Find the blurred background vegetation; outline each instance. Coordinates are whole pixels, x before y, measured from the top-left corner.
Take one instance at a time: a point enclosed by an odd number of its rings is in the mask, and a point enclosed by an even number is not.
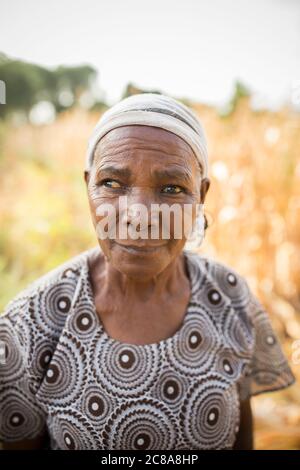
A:
[[[69,258],[97,243],[89,212],[83,175],[84,163],[87,140],[95,124],[107,106],[97,92],[97,72],[90,66],[59,67],[51,70],[0,54],[0,79],[5,82],[7,103],[0,106],[0,310],[17,293],[35,279]],[[300,378],[300,367],[292,362],[292,343],[300,337],[300,114],[287,106],[275,112],[262,109],[256,111],[251,108],[251,91],[238,81],[231,101],[221,109],[191,102],[183,97],[176,97],[192,107],[202,120],[208,139],[211,186],[207,196],[205,209],[209,224],[204,241],[199,251],[229,264],[247,278],[251,287],[268,311],[296,377]],[[300,449],[300,388],[298,383],[292,387],[253,398],[256,449]],[[124,91],[123,97],[136,93],[160,90],[141,90],[130,83]]]

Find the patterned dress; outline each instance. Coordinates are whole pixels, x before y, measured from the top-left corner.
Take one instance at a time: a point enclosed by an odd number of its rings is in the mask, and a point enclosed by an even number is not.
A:
[[[211,258],[184,250],[191,287],[191,296],[182,324],[173,336],[153,344],[139,345],[127,344],[114,339],[107,334],[95,309],[88,264],[88,255],[91,250],[100,250],[96,247],[81,253],[36,280],[9,302],[0,318],[0,420],[0,440],[11,442],[27,438],[34,438],[46,430],[48,434],[48,449],[154,449],[158,450],[199,449],[232,449],[239,427],[240,399],[263,392],[281,389],[294,383],[295,379],[273,329],[268,314],[251,291],[245,278],[228,266]]]

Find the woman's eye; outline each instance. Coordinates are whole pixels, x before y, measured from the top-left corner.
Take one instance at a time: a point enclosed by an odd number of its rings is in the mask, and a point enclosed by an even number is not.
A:
[[[171,194],[175,194],[180,193],[184,191],[183,188],[177,185],[168,185],[163,188],[162,192],[165,192]]]
[[[108,188],[116,189],[121,187],[121,184],[117,181],[112,179],[109,179],[102,181],[100,184]]]

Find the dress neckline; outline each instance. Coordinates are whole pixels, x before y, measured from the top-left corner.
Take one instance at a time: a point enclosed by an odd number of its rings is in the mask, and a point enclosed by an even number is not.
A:
[[[101,332],[102,337],[111,344],[132,348],[144,349],[155,348],[159,348],[172,342],[179,337],[185,327],[190,316],[190,313],[193,309],[195,297],[195,286],[197,278],[196,270],[199,269],[199,263],[195,258],[200,255],[194,252],[190,252],[183,248],[183,255],[185,256],[187,272],[190,285],[190,295],[188,304],[181,325],[175,332],[175,333],[168,337],[156,342],[143,344],[137,344],[121,341],[109,335],[105,329],[97,312],[95,305],[89,269],[89,254],[95,250],[99,250],[98,246],[86,251],[86,256],[84,257],[83,272],[83,276],[86,281],[88,301],[91,306],[93,314],[96,319],[96,328],[97,332]]]

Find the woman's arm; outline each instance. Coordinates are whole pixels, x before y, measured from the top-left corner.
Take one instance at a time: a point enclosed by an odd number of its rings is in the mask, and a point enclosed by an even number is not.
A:
[[[251,407],[250,398],[247,399],[240,402],[240,426],[233,449],[234,450],[254,450],[253,435],[253,420]]]

